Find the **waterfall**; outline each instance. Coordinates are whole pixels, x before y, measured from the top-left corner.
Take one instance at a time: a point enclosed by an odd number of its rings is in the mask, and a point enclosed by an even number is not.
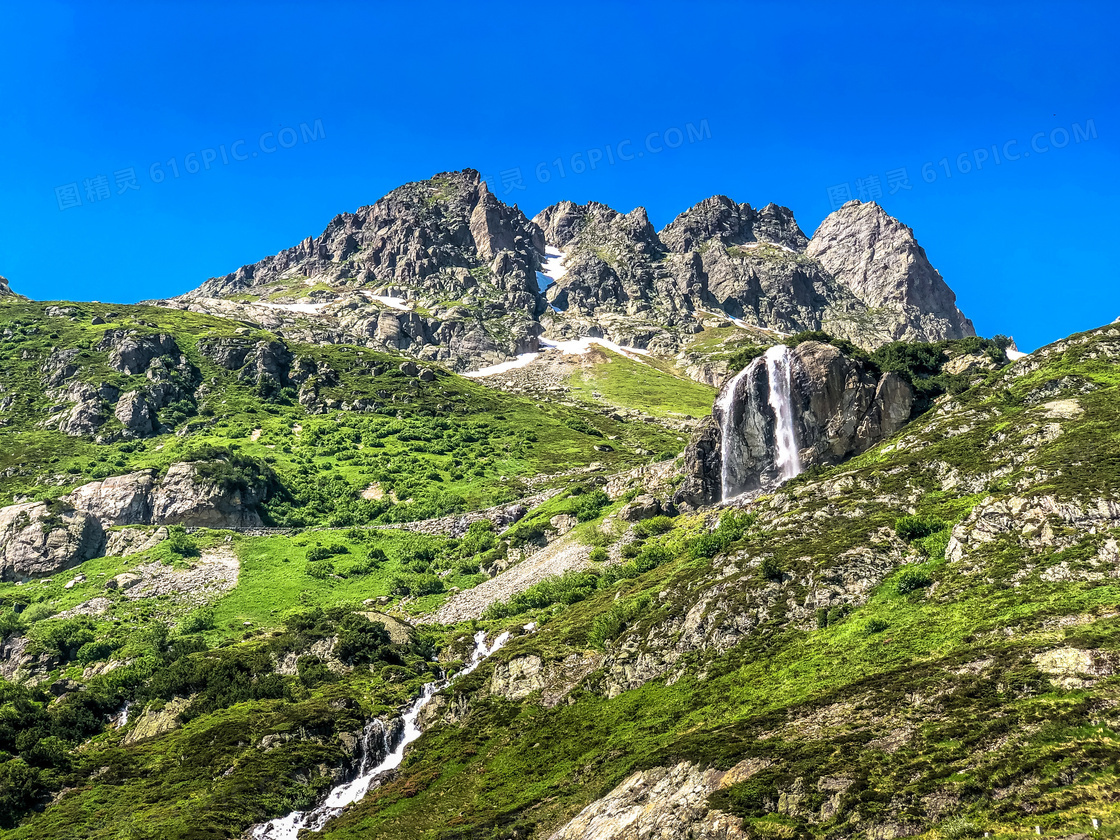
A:
[[[768,402],[774,413],[775,423],[775,466],[778,471],[780,481],[786,481],[798,475],[802,470],[793,415],[792,394],[792,353],[787,345],[776,345],[768,349],[764,357],[766,362],[769,386]]]
[[[773,454],[773,467],[779,483],[789,480],[802,471],[792,403],[793,377],[792,354],[790,348],[783,344],[771,346],[762,356],[755,359],[729,382],[719,396],[716,406],[720,411],[721,451],[721,496],[723,501],[736,497],[741,487],[736,487],[733,472],[736,455],[734,417],[735,401],[741,379],[745,377],[752,382],[765,366],[767,383],[767,403],[773,416],[773,439],[770,447]],[[748,393],[747,400],[751,399],[754,393]]]
[[[357,776],[334,787],[320,805],[309,811],[297,811],[250,828],[249,835],[253,840],[297,840],[301,830],[321,831],[328,821],[365,796],[378,775],[399,766],[403,759],[405,748],[422,734],[418,724],[419,714],[435,693],[450,684],[450,679],[424,684],[419,695],[406,709],[402,716],[402,729],[395,745],[391,745],[389,736],[383,724],[377,719],[364,726],[361,744],[361,756]],[[468,663],[456,676],[463,676],[475,670],[484,660],[502,647],[510,637],[508,632],[501,633],[490,646],[486,644],[487,631],[481,630],[474,635],[474,647]],[[370,757],[375,751],[370,749],[376,734],[379,748],[375,753],[382,758],[370,768]]]
[[[733,427],[733,414],[734,400],[739,382],[744,376],[748,376],[756,366],[757,359],[734,376],[720,395],[716,405],[721,411],[720,429],[721,433],[721,492],[723,501],[735,495],[729,492],[731,481],[730,458]]]

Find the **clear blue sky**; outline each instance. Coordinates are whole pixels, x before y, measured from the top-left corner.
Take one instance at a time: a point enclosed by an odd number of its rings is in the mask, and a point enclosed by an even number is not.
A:
[[[708,195],[723,193],[756,206],[773,201],[790,207],[810,235],[847,185],[854,197],[882,190],[881,205],[910,225],[982,334],[1012,333],[1025,350],[1120,316],[1120,293],[1110,232],[1119,229],[1117,12],[1115,3],[915,4],[467,4],[227,3],[133,4],[36,2],[4,5],[3,131],[0,135],[0,270],[16,290],[38,299],[95,299],[124,302],[173,295],[321,232],[333,215],[371,203],[398,184],[469,166],[494,178],[496,194],[532,214],[556,200],[599,200],[623,211],[643,204],[657,227]],[[579,168],[593,149],[602,155],[594,170]],[[911,189],[888,186],[905,168]],[[523,190],[508,183],[519,168]]]

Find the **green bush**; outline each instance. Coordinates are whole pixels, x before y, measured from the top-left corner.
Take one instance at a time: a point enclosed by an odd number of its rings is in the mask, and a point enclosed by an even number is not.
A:
[[[622,546],[621,551],[621,555],[623,558],[630,559],[637,557],[642,551],[643,545],[640,541],[633,541]]]
[[[326,546],[316,546],[311,548],[307,553],[306,559],[312,562],[326,559],[333,556],[350,553],[348,547],[338,544],[333,544]]]
[[[599,563],[606,562],[609,558],[609,553],[604,547],[595,547],[590,553],[589,558],[592,562]]]
[[[885,631],[889,626],[888,622],[879,618],[871,618],[865,627],[865,633],[868,635],[873,635]]]
[[[600,489],[596,490],[582,497],[575,511],[576,517],[579,522],[591,521],[600,517],[603,508],[610,504],[610,500],[606,492]]]
[[[983,832],[976,824],[962,816],[957,816],[942,821],[937,828],[939,834],[946,840],[961,840],[968,838],[980,837]]]
[[[896,532],[901,539],[908,542],[927,537],[936,532],[944,530],[948,527],[945,522],[936,517],[926,517],[911,515],[907,515],[896,520],[895,527]]]
[[[762,560],[760,567],[760,574],[767,580],[773,582],[781,582],[784,577],[783,571],[777,561],[772,557],[768,556]]]
[[[919,590],[929,586],[932,582],[932,576],[925,570],[920,568],[908,567],[902,570],[897,578],[896,587],[898,593],[905,594]]]
[[[169,534],[166,542],[170,550],[181,557],[195,557],[200,556],[201,552],[194,540],[188,535],[184,526],[180,525],[171,525],[168,530]]]
[[[611,608],[597,617],[588,633],[588,643],[593,647],[603,650],[608,643],[618,638],[644,614],[649,611],[651,601],[648,595],[635,601],[630,601],[613,604]]]
[[[213,629],[216,625],[215,620],[215,615],[213,609],[208,607],[197,610],[182,620],[179,625],[179,633],[184,634],[189,634],[198,633]]]
[[[640,522],[634,526],[635,533],[642,538],[661,535],[672,530],[673,526],[673,520],[666,516],[656,516]]]

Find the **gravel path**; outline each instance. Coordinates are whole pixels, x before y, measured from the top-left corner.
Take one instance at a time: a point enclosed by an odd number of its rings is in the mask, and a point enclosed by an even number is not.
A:
[[[432,615],[421,619],[420,623],[441,623],[448,624],[480,617],[487,606],[496,601],[506,600],[545,578],[591,565],[588,558],[591,548],[576,541],[572,533],[560,538],[493,578],[484,582],[473,588],[456,594]]]

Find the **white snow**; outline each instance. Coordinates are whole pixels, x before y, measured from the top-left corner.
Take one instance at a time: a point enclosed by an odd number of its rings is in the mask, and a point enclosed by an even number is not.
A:
[[[405,299],[397,297],[380,295],[376,295],[366,291],[362,292],[368,299],[379,302],[391,308],[402,311],[410,311],[411,307]]]
[[[539,341],[542,347],[559,350],[566,355],[582,355],[588,353],[592,346],[596,344],[637,361],[643,361],[639,358],[634,355],[649,356],[649,351],[631,347],[624,347],[606,339],[598,338],[583,338],[576,340],[553,341],[542,337]]]
[[[501,363],[490,366],[474,371],[461,374],[465,377],[470,378],[481,378],[502,373],[527,366],[540,356],[540,352],[532,352],[518,355],[514,360]]]
[[[546,247],[546,258],[543,262],[543,271],[539,273],[542,274],[554,283],[559,281],[567,272],[567,268],[562,264],[567,257],[561,250],[551,247]]]
[[[513,360],[485,367],[475,371],[467,372],[460,375],[469,378],[482,378],[525,367],[540,357],[544,351],[556,350],[565,355],[582,355],[588,353],[594,345],[598,345],[638,362],[649,364],[639,357],[652,355],[648,350],[622,346],[606,339],[596,338],[583,338],[576,340],[550,340],[542,337],[538,340],[542,351],[520,354]]]
[[[1030,354],[1011,349],[1006,349],[1005,352],[1009,360],[1013,362],[1026,357]]]

